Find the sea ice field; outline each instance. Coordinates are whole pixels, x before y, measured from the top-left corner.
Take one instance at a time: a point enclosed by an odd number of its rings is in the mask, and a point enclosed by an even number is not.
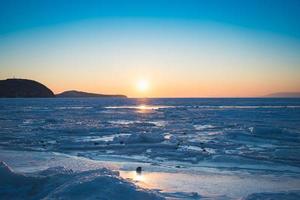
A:
[[[0,99],[0,199],[90,199],[113,200],[184,199],[227,200],[300,199],[300,98],[195,98],[135,99],[127,98],[75,98],[19,99]],[[137,167],[143,168],[141,173],[136,172]]]

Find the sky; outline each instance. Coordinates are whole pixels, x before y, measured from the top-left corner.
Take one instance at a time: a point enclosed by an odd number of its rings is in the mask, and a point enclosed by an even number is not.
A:
[[[255,97],[277,92],[300,92],[300,1],[296,0],[172,0],[72,0],[0,0],[0,79],[16,77],[36,80],[46,85],[56,93],[74,89],[83,91],[110,94],[124,94],[130,97]]]

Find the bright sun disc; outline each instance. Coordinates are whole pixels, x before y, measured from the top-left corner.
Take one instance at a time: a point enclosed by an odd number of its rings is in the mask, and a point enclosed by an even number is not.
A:
[[[149,82],[146,80],[141,80],[137,83],[137,87],[139,91],[144,92],[148,90],[149,86]]]

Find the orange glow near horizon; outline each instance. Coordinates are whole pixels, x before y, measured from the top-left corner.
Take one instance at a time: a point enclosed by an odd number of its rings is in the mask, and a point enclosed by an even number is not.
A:
[[[292,39],[270,34],[270,35],[230,26],[220,26],[219,24],[193,23],[182,21],[175,25],[169,20],[158,23],[154,20],[140,20],[123,20],[83,21],[72,24],[43,28],[4,37],[0,46],[0,64],[1,68],[0,79],[4,79],[13,77],[30,79],[38,81],[50,88],[55,93],[60,93],[67,90],[75,90],[105,94],[123,94],[129,97],[148,98],[163,97],[256,97],[278,92],[300,92],[299,63],[300,42]]]
[[[204,78],[198,80],[192,77],[188,79],[183,77],[180,80],[177,76],[172,79],[168,79],[165,75],[151,80],[151,89],[149,82],[137,82],[130,79],[122,78],[120,77],[118,81],[92,79],[79,81],[67,80],[48,80],[34,79],[39,81],[49,87],[55,93],[59,93],[68,90],[75,90],[105,94],[123,94],[129,97],[186,97],[255,97],[283,91],[293,92],[294,91],[299,91],[300,80],[293,84],[287,84],[287,82],[281,81],[275,82],[269,79],[261,80],[253,80],[249,79],[239,80],[227,80],[227,81],[215,79],[211,80],[207,80]]]

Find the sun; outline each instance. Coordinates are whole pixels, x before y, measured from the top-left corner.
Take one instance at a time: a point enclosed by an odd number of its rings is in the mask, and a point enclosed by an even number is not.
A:
[[[137,84],[137,89],[141,92],[146,92],[149,88],[149,82],[147,80],[143,79],[142,79],[138,81]]]

